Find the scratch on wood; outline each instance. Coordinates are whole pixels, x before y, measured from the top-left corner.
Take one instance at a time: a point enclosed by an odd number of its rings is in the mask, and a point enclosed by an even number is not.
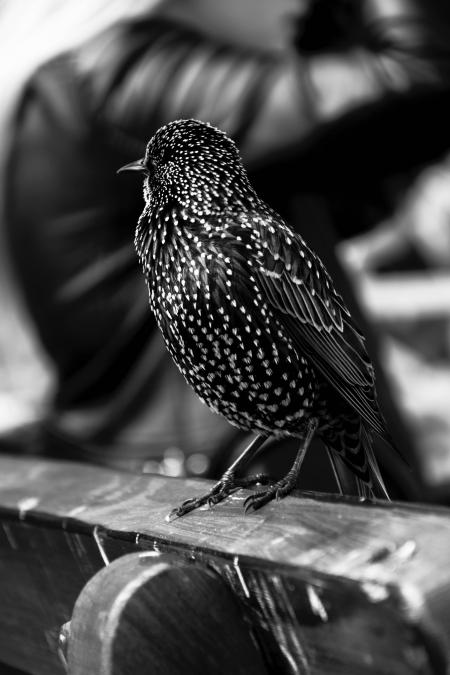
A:
[[[231,501],[237,501],[241,502],[245,500],[247,496],[246,494],[241,491],[243,490],[238,490],[230,495],[229,495],[228,499]]]
[[[287,645],[282,642],[280,642],[279,647],[290,666],[292,671],[295,675],[300,675],[300,672],[298,668],[298,665],[294,660],[292,656],[289,652]]]
[[[27,497],[22,499],[17,502],[17,507],[19,511],[19,518],[22,519],[24,518],[27,511],[34,509],[38,505],[40,500],[36,497]]]
[[[403,602],[404,608],[407,613],[410,620],[415,621],[419,620],[423,612],[424,606],[424,599],[420,590],[410,584],[402,584],[399,588],[400,594]]]
[[[17,543],[7,523],[3,523],[2,526],[7,540],[11,548],[11,549],[16,550],[19,548]]]
[[[235,556],[233,560],[233,566],[236,572],[238,578],[243,590],[244,594],[247,598],[250,598],[250,593],[248,587],[246,583],[239,565],[239,557]]]
[[[306,675],[310,672],[309,663],[306,654],[298,637],[298,621],[292,606],[290,599],[286,593],[285,584],[280,576],[273,576],[272,582],[277,593],[278,599],[283,601],[285,611],[290,618],[290,623],[287,627],[287,632],[290,638],[290,645],[286,642],[285,647],[286,651],[293,655],[294,668],[293,672],[297,675],[303,672]],[[298,669],[301,664],[302,670]]]
[[[67,654],[68,646],[68,641],[70,637],[70,621],[63,623],[60,629],[57,641],[57,655],[61,662],[65,671],[68,672]],[[51,645],[52,649],[55,645]]]
[[[314,614],[320,617],[323,622],[328,622],[328,615],[325,607],[320,597],[315,589],[312,585],[308,584],[306,586],[306,590],[311,609]]]
[[[96,525],[93,530],[93,537],[96,544],[101,557],[105,565],[105,566],[110,564],[110,562],[107,555],[105,551],[99,535],[99,527]]]
[[[417,550],[417,544],[413,539],[405,541],[401,546],[397,547],[399,548],[395,551],[395,557],[399,559],[401,562],[405,562],[414,556]]]
[[[389,596],[389,592],[385,585],[383,585],[374,581],[365,581],[362,585],[362,589],[370,601],[374,603],[380,602],[387,599]]]
[[[271,577],[272,589],[269,585],[267,579],[260,576],[258,580],[259,591],[258,596],[258,603],[263,613],[266,626],[270,628],[285,659],[292,675],[306,675],[310,673],[309,664],[296,632],[298,623],[281,579],[277,576]],[[283,614],[289,617],[289,624],[282,618]]]
[[[81,505],[72,509],[68,512],[68,516],[71,517],[75,517],[75,516],[80,514],[81,513],[86,509],[86,505]]]
[[[388,545],[383,545],[372,553],[367,563],[380,563],[390,558],[395,562],[403,564],[409,561],[417,552],[417,543],[412,539],[408,539],[400,545],[396,546],[397,545],[393,542]]]
[[[368,564],[380,563],[384,561],[391,556],[394,551],[395,551],[395,547],[394,543],[388,543],[390,544],[383,545],[371,552],[367,560]]]

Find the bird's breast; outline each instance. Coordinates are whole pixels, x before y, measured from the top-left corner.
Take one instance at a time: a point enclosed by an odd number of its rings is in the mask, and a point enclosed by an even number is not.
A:
[[[314,379],[306,359],[299,355],[257,288],[246,300],[239,296],[233,283],[233,274],[228,274],[226,269],[201,267],[202,261],[193,263],[179,259],[172,262],[168,269],[159,266],[149,283],[152,307],[168,348],[177,366],[201,399],[211,408],[242,428],[263,430],[272,433],[292,433],[312,407],[314,402]]]

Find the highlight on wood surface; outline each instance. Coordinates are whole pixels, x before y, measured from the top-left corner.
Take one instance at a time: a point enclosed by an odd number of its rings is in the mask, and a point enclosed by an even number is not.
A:
[[[449,570],[450,520],[447,509],[368,502],[303,493],[245,516],[241,505],[249,493],[242,489],[212,509],[202,508],[168,524],[164,519],[173,504],[210,484],[204,481],[137,475],[73,463],[2,456],[0,460],[0,636],[0,662],[36,675],[94,672],[100,662],[104,673],[124,674],[139,672],[139,652],[164,673],[177,673],[181,655],[185,673],[209,672],[205,663],[219,664],[233,672],[388,675],[446,674],[450,655]]]

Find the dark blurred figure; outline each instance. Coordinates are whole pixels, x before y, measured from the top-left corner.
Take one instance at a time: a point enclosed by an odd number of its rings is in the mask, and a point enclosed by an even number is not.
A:
[[[200,404],[173,367],[148,308],[146,295],[133,248],[134,225],[141,210],[139,187],[135,181],[116,178],[116,169],[139,155],[155,129],[173,119],[194,116],[226,130],[240,146],[259,192],[301,230],[324,260],[354,310],[353,294],[333,254],[337,240],[371,228],[394,201],[398,182],[406,181],[414,169],[450,146],[445,120],[449,102],[450,30],[438,2],[388,1],[260,1],[177,0],[161,4],[148,16],[122,22],[44,65],[32,75],[18,107],[5,179],[6,218],[9,250],[18,283],[42,342],[57,371],[57,388],[47,416],[29,436],[3,442],[8,450],[17,443],[35,451],[146,470],[217,475],[242,440],[241,434]],[[412,442],[381,375],[382,398],[397,441],[403,448]],[[416,494],[400,469],[386,463],[398,497]],[[369,346],[376,352],[376,336],[372,334]],[[372,332],[360,315],[365,333]]]

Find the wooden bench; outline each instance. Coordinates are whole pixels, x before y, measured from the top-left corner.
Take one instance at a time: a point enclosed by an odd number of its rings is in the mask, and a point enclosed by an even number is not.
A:
[[[140,673],[261,673],[323,675],[418,675],[447,673],[450,661],[450,515],[447,509],[367,502],[302,493],[245,516],[242,507],[247,491],[241,490],[213,509],[202,509],[168,524],[164,517],[180,500],[204,491],[206,481],[144,476],[68,462],[0,456],[0,663],[38,675],[58,675],[68,671],[72,675],[120,675]]]

